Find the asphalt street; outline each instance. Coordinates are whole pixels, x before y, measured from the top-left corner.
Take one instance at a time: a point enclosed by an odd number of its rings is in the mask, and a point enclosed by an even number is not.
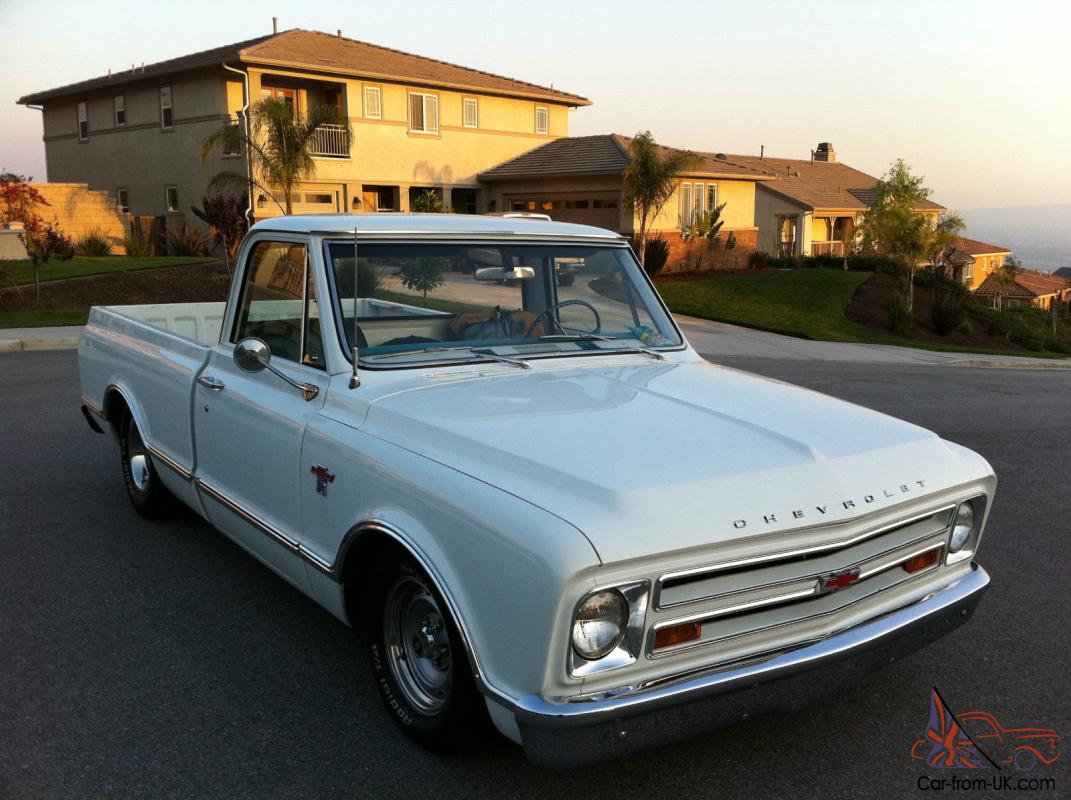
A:
[[[918,782],[934,774],[908,753],[927,725],[931,687],[936,685],[954,711],[990,710],[1008,727],[1045,726],[1071,737],[1068,604],[1071,563],[1071,372],[734,359],[719,361],[808,387],[911,420],[982,453],[995,467],[1001,481],[980,558],[994,582],[972,622],[927,649],[876,673],[834,699],[796,713],[763,717],[633,758],[575,772],[546,771],[530,766],[517,747],[499,738],[462,757],[428,754],[408,742],[385,715],[370,679],[361,632],[347,629],[191,513],[162,524],[138,518],[124,497],[115,442],[91,432],[78,412],[76,352],[0,355],[0,570],[0,798],[130,797],[375,798],[523,797],[802,797],[1033,796],[1028,791],[924,791]],[[1070,752],[1029,776],[1055,778],[1056,787],[1034,796],[1071,794]]]

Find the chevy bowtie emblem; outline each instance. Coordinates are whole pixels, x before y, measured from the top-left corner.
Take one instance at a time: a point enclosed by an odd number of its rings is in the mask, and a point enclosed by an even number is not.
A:
[[[829,574],[820,578],[820,590],[826,592],[838,590],[852,585],[856,583],[860,580],[860,570],[855,568]]]
[[[311,467],[311,473],[316,476],[316,492],[325,496],[327,495],[327,485],[334,481],[335,475],[329,471],[326,467],[319,465],[315,465]]]

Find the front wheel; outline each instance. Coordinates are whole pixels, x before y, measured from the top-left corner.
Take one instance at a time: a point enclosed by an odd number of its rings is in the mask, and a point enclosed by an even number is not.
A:
[[[134,418],[130,413],[126,412],[120,422],[119,428],[120,432],[121,467],[127,493],[137,513],[145,518],[156,520],[168,516],[174,508],[174,497],[161,482]]]
[[[381,559],[374,571],[367,602],[368,641],[373,672],[382,697],[392,717],[410,738],[432,750],[458,750],[477,741],[486,729],[487,714],[475,685],[461,638],[442,600],[428,578],[412,558],[400,551],[393,551]]]

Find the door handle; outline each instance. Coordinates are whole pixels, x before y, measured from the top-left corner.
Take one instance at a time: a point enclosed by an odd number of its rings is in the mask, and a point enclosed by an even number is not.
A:
[[[196,381],[204,387],[213,391],[220,391],[225,388],[225,384],[220,380],[211,376],[199,376]]]

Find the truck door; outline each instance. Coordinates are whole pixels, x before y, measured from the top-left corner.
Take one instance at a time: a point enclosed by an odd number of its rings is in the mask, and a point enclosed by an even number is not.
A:
[[[212,523],[284,577],[302,588],[308,587],[304,566],[298,551],[301,528],[299,455],[307,422],[323,405],[328,384],[319,334],[319,313],[307,241],[274,234],[257,241],[247,250],[241,287],[232,300],[234,308],[219,343],[197,381],[193,411],[197,483]],[[245,372],[235,364],[233,356],[236,342],[254,336],[269,345],[271,365],[295,381],[317,387],[317,396],[307,400],[304,393],[269,371]]]

